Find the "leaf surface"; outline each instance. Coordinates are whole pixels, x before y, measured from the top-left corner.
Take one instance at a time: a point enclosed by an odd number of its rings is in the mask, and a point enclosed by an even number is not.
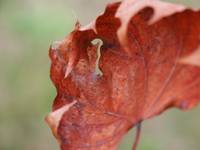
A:
[[[56,87],[57,91],[57,95],[53,104],[53,109],[46,119],[60,145],[62,150],[116,150],[121,139],[129,129],[133,127],[142,121],[157,115],[172,107],[176,107],[185,110],[190,109],[197,105],[200,100],[200,11],[186,8],[184,6],[172,4],[155,0],[125,0],[123,1],[110,4],[106,7],[105,12],[88,26],[82,27],[77,23],[74,31],[69,34],[63,41],[57,42],[51,46],[49,53],[52,62],[51,67],[51,79]],[[101,56],[98,64],[101,71],[102,75],[95,72],[98,58],[97,53],[99,45],[92,44],[93,39],[98,39],[102,40],[103,44],[100,48]]]

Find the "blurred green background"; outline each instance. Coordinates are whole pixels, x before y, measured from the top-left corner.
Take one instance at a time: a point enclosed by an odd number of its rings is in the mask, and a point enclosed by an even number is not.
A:
[[[59,148],[52,135],[50,130],[43,120],[45,116],[50,110],[52,102],[56,94],[53,86],[49,78],[49,70],[50,62],[48,56],[48,49],[52,41],[63,39],[73,28],[75,22],[78,18],[82,24],[87,24],[104,9],[104,5],[110,0],[0,0],[0,150],[58,150]],[[178,110],[173,109],[154,119],[146,121],[143,125],[142,139],[138,150],[200,150],[200,121],[199,117],[200,111],[200,106],[190,111],[184,113]],[[130,150],[134,135],[133,129],[124,139],[119,149],[122,150]],[[176,0],[176,2],[183,3],[190,6],[200,7],[200,0]],[[170,1],[175,3],[175,0]]]

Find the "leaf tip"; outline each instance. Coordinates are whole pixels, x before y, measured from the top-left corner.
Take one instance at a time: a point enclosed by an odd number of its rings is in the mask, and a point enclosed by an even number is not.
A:
[[[179,63],[192,65],[200,67],[200,46],[198,49],[188,56],[184,57],[179,59]]]

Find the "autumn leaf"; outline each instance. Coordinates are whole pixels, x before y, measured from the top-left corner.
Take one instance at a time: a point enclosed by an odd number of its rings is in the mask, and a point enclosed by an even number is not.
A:
[[[82,27],[77,23],[74,30],[62,41],[54,43],[51,47],[49,53],[52,62],[51,67],[51,78],[57,90],[57,95],[53,104],[53,111],[45,118],[51,128],[54,135],[58,141],[62,150],[116,150],[119,143],[122,138],[132,127],[137,126],[139,131],[141,122],[159,114],[170,108],[175,107],[185,110],[190,109],[197,105],[200,99],[200,11],[187,8],[183,6],[168,3],[155,0],[126,0],[110,4],[106,7],[105,12],[87,26]],[[138,133],[133,149],[135,149],[138,142],[139,132]],[[102,42],[94,44],[94,40]],[[98,67],[100,73],[96,72]],[[100,56],[96,54],[100,51]]]

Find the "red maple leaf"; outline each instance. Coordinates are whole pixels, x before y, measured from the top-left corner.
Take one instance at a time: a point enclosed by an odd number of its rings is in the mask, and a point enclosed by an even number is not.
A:
[[[163,112],[168,108],[175,107],[185,110],[192,108],[200,101],[200,17],[200,11],[189,9],[182,6],[154,0],[123,0],[125,1],[113,3],[108,5],[104,13],[100,16],[88,26],[82,27],[77,23],[74,31],[69,34],[64,40],[53,44],[50,49],[51,67],[51,78],[57,90],[57,94],[53,106],[53,112],[48,115],[46,119],[60,145],[62,150],[115,150],[121,139],[129,129],[137,125],[139,132],[141,122]],[[100,39],[102,43],[93,44],[94,39]],[[100,58],[96,53],[100,47]],[[136,149],[137,141],[136,141],[132,149]],[[99,73],[96,71],[98,66],[100,70]],[[138,131],[137,139],[140,137]]]

